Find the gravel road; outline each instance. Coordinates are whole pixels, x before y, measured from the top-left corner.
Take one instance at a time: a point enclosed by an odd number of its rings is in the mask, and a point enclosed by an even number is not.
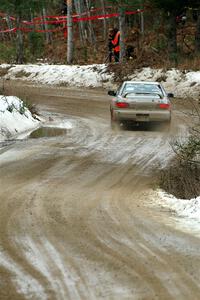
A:
[[[200,299],[200,257],[199,253],[200,243],[199,238],[174,228],[169,218],[170,212],[148,206],[149,199],[156,182],[156,176],[159,170],[167,164],[172,154],[170,141],[185,132],[185,116],[175,110],[173,117],[173,124],[170,134],[159,130],[133,130],[111,131],[109,121],[109,102],[105,90],[74,90],[64,87],[59,88],[27,85],[16,82],[10,82],[5,85],[9,93],[30,99],[37,104],[40,111],[45,117],[49,126],[70,121],[72,125],[65,135],[48,138],[18,140],[3,146],[0,150],[0,299],[72,300],[81,299],[85,300],[104,299],[159,300],[172,299],[177,300]]]

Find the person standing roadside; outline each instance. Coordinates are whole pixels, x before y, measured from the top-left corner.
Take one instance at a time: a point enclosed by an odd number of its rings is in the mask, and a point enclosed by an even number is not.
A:
[[[113,46],[112,42],[114,38],[114,29],[112,28],[109,29],[108,42],[108,47],[109,53],[107,59],[106,57],[106,62],[108,59],[111,64],[112,60],[112,59],[114,55],[113,52]]]
[[[114,56],[115,62],[119,62],[120,54],[120,30],[119,32],[118,28],[114,28],[113,31],[113,37],[112,41]]]

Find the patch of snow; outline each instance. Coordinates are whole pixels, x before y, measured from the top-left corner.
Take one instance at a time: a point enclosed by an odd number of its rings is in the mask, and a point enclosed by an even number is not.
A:
[[[199,229],[200,227],[200,197],[193,199],[187,200],[183,199],[179,199],[167,193],[160,189],[148,193],[148,202],[147,207],[149,205],[157,210],[159,208],[159,215],[163,210],[169,213],[169,215],[167,215],[166,224],[173,227],[174,229],[197,236],[199,239],[200,235]]]
[[[0,112],[5,112],[8,108],[12,106],[14,110],[20,110],[20,108],[21,108],[23,104],[21,100],[16,97],[12,96],[7,97],[9,96],[0,95]]]
[[[9,69],[8,74],[4,77],[7,79],[12,79],[19,78],[23,80],[26,80],[38,83],[68,86],[89,87],[102,87],[103,82],[111,79],[112,75],[106,74],[106,65],[95,65],[79,66],[73,65],[75,66],[59,65],[14,65]]]
[[[47,298],[44,289],[38,281],[29,274],[18,264],[12,259],[6,255],[1,251],[0,254],[0,266],[2,266],[6,269],[11,273],[11,279],[15,285],[19,293],[25,295],[27,299],[37,299],[46,300]]]
[[[1,64],[0,67],[3,69],[9,68],[13,65],[7,64]]]
[[[82,66],[75,65],[71,66],[65,65],[55,65],[42,64],[38,65],[1,65],[0,68],[8,68],[8,73],[3,77],[6,79],[19,79],[44,84],[67,86],[86,87],[93,87],[116,88],[116,84],[113,80],[114,74],[108,73],[106,64],[98,64]],[[129,76],[129,80],[146,81],[160,81],[168,92],[173,92],[176,97],[185,98],[187,97],[198,98],[200,94],[200,71],[183,71],[175,69],[166,70],[162,69],[153,69],[148,67],[146,68],[133,70],[133,73]]]
[[[19,240],[22,244],[24,249],[24,255],[29,263],[48,280],[49,284],[52,288],[56,295],[56,299],[67,299],[70,293],[70,299],[81,299],[77,290],[77,285],[80,281],[80,277],[74,273],[73,269],[66,263],[64,259],[56,248],[49,241],[44,238],[42,239],[41,244],[37,243],[32,239],[28,236]]]
[[[23,106],[23,102],[19,98],[12,96],[6,96],[0,95],[0,142],[5,141],[3,140],[8,139],[22,132],[24,132],[33,128],[36,128],[39,124],[39,122],[32,117],[31,113],[28,109]]]
[[[64,129],[72,129],[73,127],[72,122],[68,121],[64,120],[66,121],[61,121],[53,122],[52,124],[46,123],[45,126],[48,127]]]
[[[137,70],[131,75],[129,77],[130,80],[151,81],[160,81],[168,93],[169,92],[173,92],[176,97],[183,98],[188,98],[186,97],[194,98],[198,98],[200,95],[200,71],[195,72],[189,71],[181,71],[176,69],[172,69],[167,71],[160,69],[144,68],[141,70]]]
[[[160,190],[161,191],[158,191],[159,198],[163,206],[171,208],[172,210],[176,212],[178,216],[185,217],[192,219],[194,219],[200,222],[200,197],[198,197],[194,199],[188,200],[182,199],[178,199],[175,197],[166,193],[165,192]]]

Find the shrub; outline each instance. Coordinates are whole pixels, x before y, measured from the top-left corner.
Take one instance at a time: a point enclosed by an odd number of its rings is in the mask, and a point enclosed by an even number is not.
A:
[[[173,195],[178,198],[185,199],[189,199],[194,198],[200,195],[200,165],[198,164],[192,164],[186,161],[178,159],[179,158],[175,157],[170,166],[166,169],[161,172],[160,181],[160,187],[169,193]]]
[[[0,63],[13,63],[15,60],[16,52],[14,43],[13,45],[8,45],[4,43],[0,42]]]
[[[25,99],[24,101],[23,99],[23,104],[20,110],[21,110],[22,114],[24,113],[26,108],[30,111],[33,117],[37,117],[35,116],[40,114],[39,113],[36,105],[30,102],[29,100]]]
[[[29,35],[29,48],[31,53],[34,57],[41,56],[42,51],[43,53],[44,47],[44,38],[43,34],[35,32],[30,32]]]
[[[194,198],[200,195],[200,113],[198,108],[195,109],[196,113],[195,118],[199,116],[198,122],[195,126],[190,129],[190,135],[186,142],[181,143],[176,141],[172,147],[176,155],[172,162],[170,166],[161,172],[160,183],[161,188],[179,198],[188,199]]]
[[[23,102],[21,106],[20,107],[19,112],[22,116],[25,112],[26,108]]]
[[[14,109],[14,108],[13,104],[12,104],[8,106],[7,109],[10,113],[12,113]]]

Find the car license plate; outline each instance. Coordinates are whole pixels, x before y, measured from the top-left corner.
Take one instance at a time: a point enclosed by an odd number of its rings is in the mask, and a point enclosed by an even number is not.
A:
[[[136,114],[136,121],[141,121],[142,123],[142,121],[146,122],[149,121],[149,114]]]

